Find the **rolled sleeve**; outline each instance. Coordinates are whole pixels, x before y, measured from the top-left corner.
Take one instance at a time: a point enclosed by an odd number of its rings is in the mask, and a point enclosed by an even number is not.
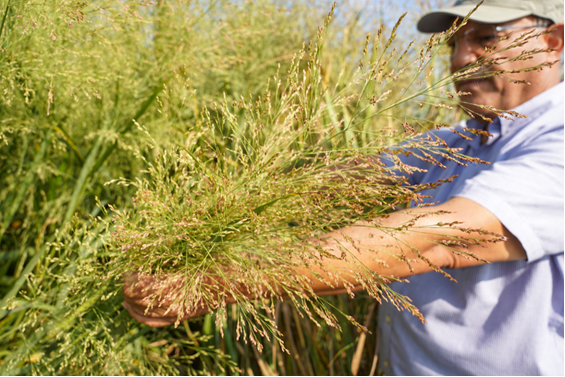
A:
[[[520,145],[507,152],[504,157],[475,176],[466,180],[464,184],[452,193],[451,197],[465,197],[483,206],[496,216],[501,222],[521,243],[527,254],[528,261],[535,261],[547,255],[563,253],[563,238],[564,228],[563,209],[564,205],[563,194],[563,126],[544,131],[525,145]]]

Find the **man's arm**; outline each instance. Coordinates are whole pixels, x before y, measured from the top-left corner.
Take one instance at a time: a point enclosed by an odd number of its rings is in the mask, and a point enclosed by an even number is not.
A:
[[[368,224],[358,224],[330,233],[321,245],[325,250],[337,256],[341,254],[340,246],[345,247],[369,269],[383,276],[391,276],[402,278],[433,271],[431,267],[419,258],[413,249],[417,249],[421,255],[440,268],[450,269],[477,266],[485,262],[456,254],[439,243],[453,237],[478,237],[463,230],[433,226],[439,223],[447,224],[459,221],[458,227],[468,229],[480,229],[505,236],[506,242],[488,242],[477,245],[469,244],[465,247],[457,245],[450,245],[451,248],[474,253],[478,258],[491,262],[499,262],[526,259],[526,252],[516,237],[510,233],[496,217],[482,206],[468,199],[456,197],[442,204],[433,207],[412,209],[395,212],[379,223],[382,227],[396,228],[413,219],[414,215],[440,211],[450,212],[420,218],[402,235],[394,234],[394,236],[380,232]],[[336,290],[319,281],[310,270],[327,277],[322,269],[313,267],[313,269],[299,271],[312,279],[314,291],[318,294],[336,294]],[[325,259],[325,263],[330,264],[334,268],[348,268],[347,263],[333,259]],[[403,253],[410,263],[412,271],[405,261],[398,257]],[[395,245],[397,249],[383,248],[383,245]],[[379,250],[376,255],[369,250]],[[357,284],[353,279],[350,283]]]
[[[326,251],[336,256],[340,256],[344,247],[368,269],[385,277],[403,278],[433,271],[427,263],[418,258],[415,249],[437,267],[449,269],[475,266],[485,263],[478,260],[456,254],[439,243],[456,237],[465,238],[478,236],[463,229],[480,229],[507,237],[505,242],[485,242],[478,245],[469,243],[465,246],[459,245],[449,245],[454,249],[474,253],[478,258],[491,262],[499,262],[526,259],[526,252],[516,237],[510,233],[494,215],[482,206],[468,199],[457,197],[442,204],[432,207],[398,211],[381,220],[379,226],[385,228],[397,228],[413,219],[415,215],[433,212],[441,212],[437,215],[419,217],[402,235],[392,231],[393,235],[377,230],[373,225],[360,223],[331,232],[320,242],[320,246]],[[160,307],[146,311],[148,303],[141,291],[152,283],[150,279],[132,288],[124,287],[125,307],[135,319],[150,326],[157,327],[173,324],[178,318],[174,310],[164,314],[167,308],[166,303]],[[340,294],[347,291],[342,284],[331,287],[316,278],[316,274],[329,281],[333,279],[325,271],[330,270],[350,269],[352,265],[339,259],[323,258],[324,267],[298,268],[296,272],[311,279],[313,291],[318,295]],[[345,279],[355,286],[354,291],[363,290],[355,278],[344,275]],[[439,223],[448,224],[458,222],[458,229],[434,226]],[[203,311],[187,316],[192,317],[204,314]],[[409,260],[412,270],[407,264],[405,260]],[[493,237],[486,235],[486,239]]]

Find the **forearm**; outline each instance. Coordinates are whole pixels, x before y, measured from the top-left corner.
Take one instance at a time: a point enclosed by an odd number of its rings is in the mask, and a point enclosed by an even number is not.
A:
[[[332,254],[336,258],[325,257],[319,258],[318,263],[305,267],[297,267],[295,273],[305,277],[310,283],[310,287],[316,295],[321,296],[363,290],[363,286],[358,280],[358,272],[362,269],[372,272],[389,282],[399,278],[403,278],[432,271],[430,265],[422,260],[422,257],[440,268],[445,267],[448,261],[444,252],[433,243],[422,239],[417,235],[411,235],[409,231],[403,234],[391,235],[394,231],[386,232],[381,231],[368,224],[358,224],[329,234],[319,245],[326,252]],[[391,216],[391,220],[395,220],[395,216]]]
[[[393,213],[387,218],[379,220],[378,224],[372,223],[358,224],[330,233],[322,240],[320,245],[324,250],[339,258],[345,250],[349,262],[339,259],[325,258],[321,259],[322,267],[298,268],[297,273],[304,275],[312,281],[311,287],[316,294],[330,294],[344,291],[344,284],[335,284],[331,287],[322,281],[332,279],[327,270],[343,271],[342,277],[347,283],[360,287],[355,275],[347,272],[352,270],[352,260],[382,277],[403,278],[433,271],[432,265],[444,269],[476,266],[487,262],[496,262],[525,259],[525,252],[518,240],[488,211],[472,201],[461,198],[455,198],[440,206],[415,209]],[[471,229],[481,229],[483,234],[471,231]],[[453,227],[441,226],[437,224],[453,224]],[[507,238],[504,242],[494,233]],[[417,220],[406,227],[416,216]]]

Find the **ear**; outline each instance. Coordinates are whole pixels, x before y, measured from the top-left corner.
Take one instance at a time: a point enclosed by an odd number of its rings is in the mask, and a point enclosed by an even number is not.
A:
[[[564,24],[562,23],[552,25],[548,28],[551,32],[546,35],[547,47],[552,49],[554,54],[560,57],[563,51],[564,47]]]

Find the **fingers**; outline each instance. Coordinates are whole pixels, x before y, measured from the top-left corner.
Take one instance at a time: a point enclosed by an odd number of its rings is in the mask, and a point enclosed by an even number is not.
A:
[[[146,313],[145,312],[146,307],[134,305],[124,301],[121,305],[126,309],[127,309],[131,316],[139,322],[147,325],[151,327],[162,327],[175,324],[179,320],[178,314],[172,315],[164,315],[157,313],[152,309]],[[201,308],[179,319],[181,320],[198,317],[208,313],[208,308]]]
[[[170,306],[162,304],[158,306],[150,306],[150,300],[145,298],[143,299],[137,299],[124,296],[125,301],[124,302],[130,306],[134,310],[139,314],[148,317],[152,318],[165,317],[177,317],[179,312]]]
[[[154,307],[148,308],[154,300],[150,297],[156,290],[155,284],[160,280],[151,275],[141,275],[135,272],[126,275],[123,280],[124,284],[123,288],[124,300],[122,304],[128,311],[132,317],[138,321],[151,327],[164,327],[175,323],[178,318],[178,312],[170,308],[169,300],[164,300],[158,301]]]
[[[142,275],[134,272],[124,276],[123,280],[124,284],[123,288],[124,298],[123,306],[131,314],[133,318],[142,323],[152,327],[161,327],[170,325],[176,323],[179,319],[182,320],[203,315],[208,312],[208,308],[201,308],[179,318],[179,313],[182,313],[182,309],[174,303],[182,300],[182,278],[158,277],[151,275]]]
[[[171,317],[173,316],[161,317],[149,317],[144,315],[142,311],[141,313],[127,302],[123,302],[122,304],[126,310],[127,309],[131,316],[139,322],[149,326],[159,328],[157,327],[162,327],[174,324],[177,319],[177,316]]]
[[[141,275],[137,273],[130,273],[123,278],[124,285],[123,290],[125,295],[129,297],[136,298],[143,298],[155,292],[155,286],[158,281],[154,276],[150,275]]]

